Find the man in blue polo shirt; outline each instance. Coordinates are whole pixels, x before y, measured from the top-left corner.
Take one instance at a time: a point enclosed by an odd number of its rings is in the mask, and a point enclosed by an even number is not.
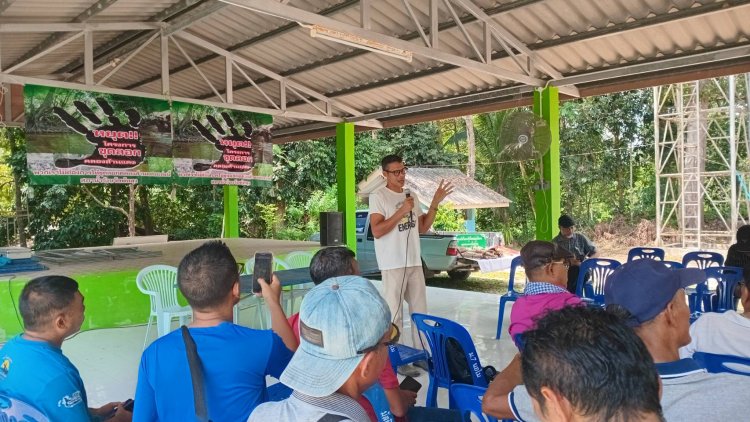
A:
[[[80,330],[84,317],[84,298],[78,290],[78,283],[69,277],[53,275],[35,278],[25,285],[19,300],[19,310],[24,323],[24,333],[10,340],[0,351],[0,394],[30,404],[52,421],[81,422],[97,421],[107,419],[114,422],[131,420],[132,414],[121,408],[120,403],[113,402],[96,409],[88,407],[86,391],[77,369],[62,352],[61,345],[66,338]]]
[[[292,357],[291,348],[296,348],[296,339],[286,320],[279,301],[281,288],[276,278],[270,285],[261,280],[264,298],[271,314],[273,331],[252,329],[233,324],[233,306],[239,302],[239,276],[236,262],[228,247],[221,241],[210,241],[188,253],[178,267],[178,287],[192,308],[193,320],[189,327],[189,332],[195,343],[203,372],[205,399],[209,419],[213,421],[244,421],[257,405],[268,400],[266,389],[266,374],[278,378]],[[185,343],[179,329],[156,340],[143,353],[139,370],[135,401],[134,420],[144,422],[197,420],[191,378]]]

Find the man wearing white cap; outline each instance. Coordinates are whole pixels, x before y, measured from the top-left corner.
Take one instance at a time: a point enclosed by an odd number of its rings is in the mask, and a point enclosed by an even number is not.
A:
[[[368,416],[356,400],[360,395],[377,381],[388,356],[387,345],[398,341],[398,330],[391,322],[391,315],[387,304],[369,281],[358,276],[344,276],[329,279],[310,290],[303,301],[300,312],[300,346],[279,379],[295,391],[285,401],[264,403],[256,408],[247,421],[254,421],[369,422]]]

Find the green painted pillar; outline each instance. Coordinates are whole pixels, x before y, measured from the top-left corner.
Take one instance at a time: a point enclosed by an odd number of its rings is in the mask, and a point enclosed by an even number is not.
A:
[[[238,186],[223,186],[224,194],[224,208],[223,231],[223,238],[239,238],[239,215]]]
[[[338,206],[338,211],[343,213],[343,218],[344,242],[351,250],[356,252],[356,199],[354,153],[354,124],[350,123],[339,123],[336,127],[336,143]]]
[[[549,151],[543,156],[542,165],[541,184],[536,188],[535,197],[536,221],[536,240],[550,240],[558,233],[557,220],[560,214],[561,202],[560,177],[560,150],[559,127],[559,99],[557,87],[551,86],[541,90],[535,90],[533,112],[548,121],[552,140]]]

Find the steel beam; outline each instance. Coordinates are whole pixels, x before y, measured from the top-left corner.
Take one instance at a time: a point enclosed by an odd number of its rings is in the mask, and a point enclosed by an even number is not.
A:
[[[144,41],[154,34],[152,31],[143,31],[128,35],[124,33],[114,37],[111,41],[106,43],[95,50],[95,60],[97,63],[106,62],[125,55],[139,46]],[[191,10],[196,4],[211,1],[209,0],[180,0],[171,6],[152,16],[147,20],[151,22],[165,22]],[[80,74],[83,64],[82,59],[77,59],[57,70],[55,73],[73,73]]]
[[[217,1],[213,1],[211,2],[203,3],[196,6],[188,13],[181,15],[170,21],[168,26],[165,28],[165,32],[168,36],[172,34],[188,27],[196,22],[209,16],[219,11],[228,5]]]
[[[13,4],[14,0],[0,0],[0,14],[4,13],[9,7]]]
[[[83,35],[83,32],[79,32],[79,33],[69,38],[63,40],[49,47],[45,50],[41,51],[30,57],[11,66],[3,71],[7,73],[11,73],[20,68],[49,53],[58,49],[79,38]]]
[[[285,110],[272,109],[236,104],[229,104],[183,97],[171,96],[119,89],[100,86],[91,87],[84,84],[62,81],[58,81],[0,73],[0,83],[15,84],[23,85],[28,84],[43,85],[47,86],[78,90],[85,90],[120,95],[157,99],[161,100],[185,102],[190,103],[262,114],[266,114],[277,117],[285,117],[296,119],[334,123],[341,123],[346,122],[346,119],[334,116],[329,116]],[[361,126],[367,126],[370,124],[366,121],[358,124]]]
[[[156,22],[141,22],[92,23],[47,23],[43,22],[27,23],[0,23],[0,33],[40,33],[63,32],[98,31],[121,31],[148,30],[160,28],[160,23]]]
[[[363,113],[339,101],[333,100],[297,82],[288,79],[266,68],[243,57],[236,55],[194,35],[184,32],[178,32],[173,35],[179,37],[193,44],[201,47],[225,57],[230,58],[235,62],[265,76],[284,83],[287,87],[306,94],[318,100],[329,103],[340,110],[354,116],[362,116]],[[215,94],[221,98],[217,91]]]
[[[422,46],[390,36],[367,30],[323,16],[270,0],[219,0],[226,3],[257,12],[308,24],[317,24],[332,29],[352,34],[364,38],[409,51],[420,56],[440,62],[454,65],[500,78],[535,86],[544,86],[546,82],[544,80],[504,69],[493,65],[480,62],[432,48]]]
[[[70,22],[75,23],[82,23],[103,11],[119,0],[99,0],[76,17]],[[28,51],[13,63],[12,66],[29,58],[42,51],[46,50],[66,36],[65,34],[55,33]]]
[[[671,19],[680,20],[689,18],[698,14],[715,12],[744,5],[750,4],[750,0],[734,1],[729,4],[721,4],[713,3],[706,5],[650,17],[640,21],[628,22],[559,38],[540,42],[529,46],[535,51],[620,33],[663,23]],[[357,85],[350,88],[341,89],[327,94],[332,97],[358,93],[396,82],[405,82],[436,74],[440,74],[459,68],[456,66],[444,65],[390,78]],[[326,59],[301,66],[281,73],[284,76],[292,76],[321,66],[338,62],[359,56],[367,52],[355,51],[330,59]],[[496,60],[509,57],[503,50],[492,54],[492,60]],[[247,86],[235,86],[235,91],[247,88]],[[611,67],[611,70],[619,69],[626,66]],[[259,84],[268,81],[262,80],[255,80]],[[582,79],[574,84],[586,83]],[[411,38],[417,38],[418,35]]]
[[[314,68],[342,61],[369,53],[367,50],[355,50],[338,55],[334,57],[321,60],[279,73],[286,77]],[[231,53],[238,50],[299,28],[296,23],[291,23],[253,38],[243,41],[227,48]],[[516,1],[487,9],[489,15],[493,16],[536,3],[543,0],[516,0]],[[357,0],[348,0],[320,12],[319,15],[328,16],[352,6],[357,3]],[[158,80],[159,75],[154,75],[127,86],[126,89],[133,89]],[[439,23],[435,36],[437,39],[437,33],[458,26],[454,21]],[[413,31],[398,37],[407,41],[419,38],[419,31]],[[210,54],[195,60],[197,66],[220,56],[215,54]],[[172,69],[172,75],[191,68],[190,64],[185,64]],[[461,18],[461,22],[465,24],[477,21],[476,17],[470,15]],[[235,90],[247,88],[251,84],[242,84],[235,86]],[[258,79],[255,83],[259,84],[270,81],[272,79]],[[430,0],[436,2],[441,0]]]

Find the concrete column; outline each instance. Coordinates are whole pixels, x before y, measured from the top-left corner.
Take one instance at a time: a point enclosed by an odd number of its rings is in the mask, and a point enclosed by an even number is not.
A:
[[[550,240],[558,233],[557,220],[560,215],[561,204],[560,173],[559,107],[558,88],[552,86],[534,92],[534,113],[546,120],[548,124],[552,140],[549,151],[543,156],[540,183],[536,188],[535,195],[536,217],[536,240]]]
[[[356,220],[355,216],[356,206],[356,187],[354,157],[354,124],[350,123],[339,123],[336,127],[336,142],[337,178],[338,200],[338,211],[343,213],[343,218],[344,242],[351,250],[356,252]]]

